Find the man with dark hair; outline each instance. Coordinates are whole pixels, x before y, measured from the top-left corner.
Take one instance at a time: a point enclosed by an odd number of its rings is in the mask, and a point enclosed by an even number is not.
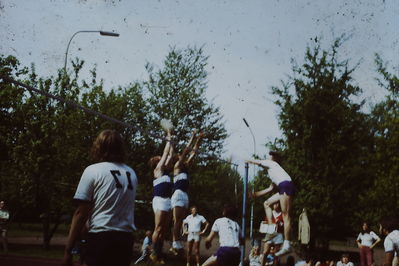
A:
[[[93,143],[92,152],[92,157],[96,163],[89,166],[84,170],[77,189],[74,198],[79,204],[73,216],[67,243],[65,250],[63,264],[66,265],[73,265],[71,251],[77,238],[87,222],[88,226],[87,247],[85,257],[85,263],[89,266],[125,266],[129,266],[132,258],[133,238],[132,233],[135,229],[134,218],[134,207],[137,185],[137,178],[135,172],[128,166],[124,164],[125,156],[124,143],[122,137],[115,130],[103,130]]]
[[[383,219],[380,223],[380,227],[379,230],[382,235],[386,236],[384,242],[385,255],[384,262],[383,266],[391,266],[395,253],[399,255],[399,239],[398,220],[395,218],[391,217]]]
[[[208,250],[211,246],[211,242],[217,233],[219,237],[220,246],[214,255],[213,255],[207,259],[203,266],[217,265],[228,266],[232,266],[239,265],[240,261],[240,257],[241,253],[239,247],[243,240],[241,234],[240,226],[234,220],[237,216],[237,208],[232,205],[225,205],[223,211],[223,217],[216,220],[213,225],[210,233],[206,239],[205,245]]]

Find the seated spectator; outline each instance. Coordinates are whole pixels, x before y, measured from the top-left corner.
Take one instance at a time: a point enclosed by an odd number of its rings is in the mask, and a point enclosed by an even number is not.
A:
[[[354,264],[353,263],[349,261],[349,255],[345,253],[344,253],[341,258],[341,260],[337,262],[337,266],[354,266]]]
[[[251,251],[249,255],[249,265],[252,266],[261,266],[262,260],[263,255],[261,253],[260,255],[260,250],[259,245],[260,244],[256,243],[255,244]]]

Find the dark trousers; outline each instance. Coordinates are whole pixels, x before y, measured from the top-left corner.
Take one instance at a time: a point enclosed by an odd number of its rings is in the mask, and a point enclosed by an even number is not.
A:
[[[373,250],[368,247],[364,246],[363,245],[360,249],[360,265],[363,266],[368,266],[372,265],[373,261]]]
[[[112,231],[108,231],[110,232],[89,233],[87,239],[87,247],[85,255],[84,260],[87,266],[129,266],[131,262],[133,253],[133,238],[132,233],[124,232]]]

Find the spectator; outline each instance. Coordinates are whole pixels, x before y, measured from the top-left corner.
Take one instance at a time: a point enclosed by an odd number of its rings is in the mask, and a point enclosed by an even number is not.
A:
[[[381,240],[373,231],[371,231],[367,222],[363,222],[362,229],[362,230],[359,234],[356,241],[358,245],[359,249],[360,257],[360,266],[371,266],[373,262],[373,250],[374,246],[378,244]]]
[[[341,260],[337,262],[337,266],[354,266],[354,264],[353,263],[349,261],[349,254],[345,253],[344,253],[341,258]]]
[[[251,251],[249,255],[249,265],[252,266],[261,266],[262,260],[263,255],[260,254],[260,250],[259,243],[255,243],[255,244]]]
[[[5,252],[8,252],[8,248],[7,231],[7,226],[9,219],[9,213],[7,209],[5,207],[5,203],[4,201],[0,201],[0,230],[3,248]]]
[[[141,246],[142,255],[136,260],[134,264],[137,264],[142,261],[146,260],[146,259],[150,253],[152,246],[152,239],[151,241],[152,236],[152,232],[150,231],[146,231],[145,237],[143,241],[142,248]]]
[[[187,216],[183,221],[183,229],[187,224],[187,231],[183,232],[188,234],[187,239],[187,265],[191,264],[190,263],[192,249],[194,248],[194,251],[197,265],[199,266],[200,262],[200,245],[201,235],[205,234],[209,226],[209,222],[201,215],[197,214],[197,207],[192,205],[191,210],[191,215]],[[201,225],[205,225],[203,230],[201,230]]]

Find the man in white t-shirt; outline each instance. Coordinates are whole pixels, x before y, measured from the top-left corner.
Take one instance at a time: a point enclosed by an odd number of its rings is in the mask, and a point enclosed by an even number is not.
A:
[[[395,218],[390,217],[383,219],[380,223],[380,227],[379,229],[381,234],[385,236],[384,245],[385,255],[384,262],[383,266],[391,266],[394,258],[395,254],[399,254],[399,239],[398,220]]]
[[[211,246],[212,240],[218,233],[219,237],[220,246],[214,255],[213,255],[207,259],[203,266],[217,265],[222,266],[239,266],[241,253],[239,248],[240,244],[243,244],[243,239],[241,235],[241,230],[239,224],[233,220],[237,218],[237,207],[230,205],[226,205],[223,210],[223,217],[216,220],[213,225],[210,233],[206,239],[205,245],[208,250]]]
[[[125,157],[124,142],[121,136],[115,130],[103,130],[93,143],[91,154],[96,163],[89,166],[84,170],[77,189],[74,198],[79,204],[72,218],[72,222],[64,255],[63,265],[73,265],[71,250],[80,233],[87,222],[88,226],[87,247],[85,255],[85,263],[89,266],[129,266],[132,258],[133,238],[132,233],[135,229],[134,218],[134,207],[137,185],[137,178],[135,172],[128,166],[124,163]]]
[[[197,265],[200,265],[200,236],[204,234],[208,230],[209,224],[205,218],[197,213],[197,207],[194,205],[191,209],[191,214],[184,219],[182,224],[184,233],[188,233],[187,239],[187,243],[188,247],[187,252],[187,266],[189,265],[192,251],[193,247]],[[205,225],[203,230],[201,230],[203,224]]]

